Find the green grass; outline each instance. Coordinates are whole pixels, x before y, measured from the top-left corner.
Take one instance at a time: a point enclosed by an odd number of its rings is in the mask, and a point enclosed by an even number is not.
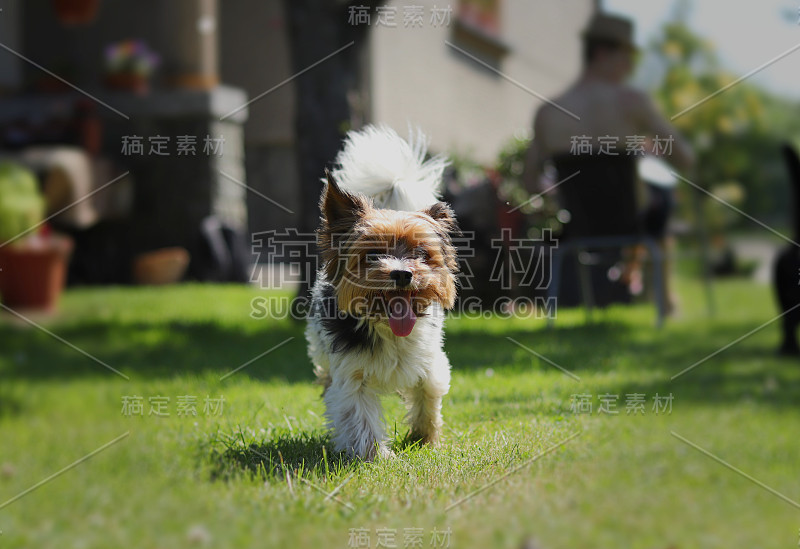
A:
[[[324,430],[323,407],[306,355],[302,326],[287,320],[250,318],[250,300],[265,293],[242,287],[188,285],[162,289],[121,288],[68,291],[56,318],[39,319],[49,330],[130,377],[126,380],[43,332],[5,318],[0,325],[0,504],[126,432],[128,436],[0,510],[0,547],[348,547],[352,528],[366,528],[375,548],[380,528],[396,529],[395,546],[403,548],[406,529],[422,528],[424,547],[430,547],[433,531],[451,531],[450,547],[518,547],[529,538],[543,547],[708,548],[797,546],[800,510],[673,436],[673,431],[795,501],[800,500],[798,416],[800,363],[775,357],[777,324],[770,325],[670,382],[670,377],[776,316],[769,288],[730,280],[716,285],[718,314],[708,319],[698,284],[682,281],[683,313],[660,331],[653,329],[653,310],[645,305],[602,311],[587,325],[582,311],[561,311],[555,330],[548,331],[540,319],[453,319],[448,322],[446,347],[454,368],[452,388],[443,405],[446,424],[442,448],[433,449],[406,444],[402,405],[395,396],[386,398],[386,417],[397,457],[373,463],[351,462],[334,451]],[[144,417],[127,417],[121,413],[123,396],[144,396]],[[571,413],[571,394],[592,394],[594,415]],[[619,395],[618,415],[597,415],[598,397],[605,393]],[[148,397],[170,396],[169,417],[148,416]],[[646,394],[645,415],[626,415],[625,394]],[[180,395],[197,396],[197,417],[177,416],[177,400]],[[672,414],[655,414],[651,408],[654,394],[673,394]],[[506,338],[515,340],[580,377],[578,382]],[[205,397],[225,397],[221,415],[203,412]],[[223,381],[219,377],[290,338],[288,342]],[[538,459],[533,458],[577,432],[576,437]],[[448,506],[493,482],[489,487],[448,510]],[[340,486],[335,500],[324,495]]]

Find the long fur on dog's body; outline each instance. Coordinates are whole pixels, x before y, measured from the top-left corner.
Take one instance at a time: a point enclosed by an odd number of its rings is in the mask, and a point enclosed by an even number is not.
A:
[[[370,127],[350,135],[337,161],[340,167],[331,174],[321,201],[323,221],[319,240],[324,263],[312,292],[312,305],[306,332],[309,353],[319,380],[324,386],[326,414],[336,448],[367,459],[390,454],[385,443],[380,394],[398,391],[406,403],[412,436],[426,443],[437,443],[442,424],[441,399],[449,390],[450,364],[442,348],[444,309],[452,307],[455,297],[455,253],[447,233],[456,229],[451,210],[436,198],[446,161],[437,157],[424,164],[425,142],[421,135],[409,144],[387,128]],[[386,317],[362,314],[355,304],[360,298],[375,301],[399,299],[416,319],[409,334],[396,336]],[[390,234],[398,244],[377,260],[362,257],[356,243],[365,238],[382,239]],[[388,274],[401,267],[413,275],[408,287],[394,288]],[[355,259],[348,264],[361,284],[355,284],[339,271],[336,263],[350,261],[351,254]],[[427,251],[424,258],[409,253],[410,241]],[[341,255],[342,248],[350,255]]]

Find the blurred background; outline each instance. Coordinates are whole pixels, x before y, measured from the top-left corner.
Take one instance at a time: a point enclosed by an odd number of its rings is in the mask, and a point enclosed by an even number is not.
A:
[[[305,2],[192,0],[125,2],[114,0],[32,0],[4,2],[0,23],[0,140],[5,167],[24,166],[34,173],[44,204],[44,225],[6,222],[3,242],[30,228],[28,236],[53,230],[71,238],[68,284],[156,283],[183,280],[259,282],[264,286],[307,283],[287,264],[312,262],[313,248],[293,258],[263,251],[265,234],[306,242],[317,225],[321,173],[333,160],[346,132],[369,123],[386,123],[401,132],[418,125],[432,138],[431,151],[452,156],[445,197],[454,203],[464,229],[474,235],[472,269],[477,280],[488,281],[500,238],[509,254],[509,238],[541,239],[545,228],[559,236],[565,216],[554,192],[532,198],[519,184],[536,108],[575,80],[581,69],[580,33],[593,13],[603,9],[633,18],[639,48],[633,84],[651,94],[666,117],[675,114],[791,48],[798,35],[797,7],[790,0],[753,3],[732,9],[726,2],[677,0],[648,6],[622,0],[592,1],[461,0],[450,4],[382,2]],[[697,184],[779,231],[789,226],[789,180],[780,150],[800,137],[796,55],[788,55],[674,121],[698,155]],[[698,274],[755,276],[764,282],[776,241],[745,217],[685,185],[679,185],[668,231],[679,239],[679,252],[700,257]],[[601,301],[625,301],[631,297],[628,289],[609,286],[604,268],[593,274]],[[566,269],[563,304],[581,302],[575,279]],[[484,290],[514,295],[514,290],[485,283]]]

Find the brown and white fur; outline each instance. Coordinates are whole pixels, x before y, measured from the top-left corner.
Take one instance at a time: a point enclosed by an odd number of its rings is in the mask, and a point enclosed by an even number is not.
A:
[[[442,432],[441,399],[449,391],[450,365],[442,347],[444,311],[453,307],[456,297],[456,254],[450,238],[458,229],[450,207],[437,200],[438,188],[446,162],[439,156],[423,163],[426,143],[422,136],[408,142],[386,127],[370,127],[350,134],[337,160],[339,168],[328,175],[320,203],[322,218],[317,237],[323,264],[312,292],[312,304],[306,332],[308,348],[319,381],[323,384],[327,418],[336,449],[367,460],[392,454],[386,444],[380,395],[397,391],[406,402],[412,439],[436,445]]]

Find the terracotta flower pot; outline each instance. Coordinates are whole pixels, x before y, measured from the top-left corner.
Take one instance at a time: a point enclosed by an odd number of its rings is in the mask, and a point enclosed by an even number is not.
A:
[[[72,26],[73,25],[83,25],[91,23],[96,17],[99,5],[99,0],[54,0],[54,7],[59,21],[64,25]]]
[[[131,72],[122,72],[120,73],[110,73],[105,76],[105,84],[108,89],[122,91],[126,91],[141,95],[149,93],[149,80],[147,76],[142,74]]]
[[[134,259],[133,273],[135,282],[144,285],[161,285],[174,283],[181,280],[187,269],[190,259],[188,251],[180,247],[171,247],[140,254]]]
[[[68,262],[73,248],[73,240],[63,236],[49,236],[35,244],[22,246],[6,245],[0,249],[0,298],[5,305],[13,309],[37,309],[54,310],[64,286]]]

